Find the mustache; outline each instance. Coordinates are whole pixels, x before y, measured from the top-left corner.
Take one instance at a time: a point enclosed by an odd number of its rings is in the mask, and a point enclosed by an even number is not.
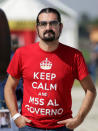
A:
[[[53,33],[51,34],[55,35],[55,32],[52,30],[47,30],[44,32],[44,36],[46,33]]]

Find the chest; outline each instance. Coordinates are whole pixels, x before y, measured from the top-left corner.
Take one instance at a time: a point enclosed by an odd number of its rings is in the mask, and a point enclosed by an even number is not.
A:
[[[54,54],[50,55],[50,54],[46,55],[36,55],[26,56],[24,60],[23,58],[22,65],[22,74],[24,79],[33,80],[40,81],[38,80],[49,81],[55,82],[57,81],[64,80],[64,79],[72,76],[72,69],[71,65],[66,62],[66,60],[64,60],[56,55]]]

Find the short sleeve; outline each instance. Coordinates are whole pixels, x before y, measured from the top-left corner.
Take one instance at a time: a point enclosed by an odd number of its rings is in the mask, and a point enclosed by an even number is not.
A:
[[[85,78],[89,73],[88,74],[88,69],[85,61],[83,56],[81,52],[79,51],[80,52],[76,53],[75,58],[75,78],[79,80],[81,80]]]
[[[15,78],[18,79],[21,77],[22,71],[21,72],[22,68],[21,59],[20,55],[20,51],[21,50],[17,49],[13,57],[12,58],[12,59],[8,67],[7,72],[9,74]]]

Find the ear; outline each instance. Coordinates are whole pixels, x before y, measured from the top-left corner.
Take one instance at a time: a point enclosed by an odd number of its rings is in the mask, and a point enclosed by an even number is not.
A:
[[[61,22],[60,26],[61,32],[63,28],[63,24]]]
[[[63,26],[62,22],[61,24],[60,22],[60,32],[62,32]]]
[[[36,24],[36,31],[38,35],[38,26]]]

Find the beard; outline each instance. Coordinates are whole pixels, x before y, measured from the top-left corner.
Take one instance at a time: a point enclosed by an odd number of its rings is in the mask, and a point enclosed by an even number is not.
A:
[[[40,36],[39,31],[38,30],[38,34],[40,38],[41,39],[46,42],[51,42],[55,40],[59,39],[60,33],[58,37],[55,37],[55,32],[52,30],[47,30],[43,33],[43,37]]]

